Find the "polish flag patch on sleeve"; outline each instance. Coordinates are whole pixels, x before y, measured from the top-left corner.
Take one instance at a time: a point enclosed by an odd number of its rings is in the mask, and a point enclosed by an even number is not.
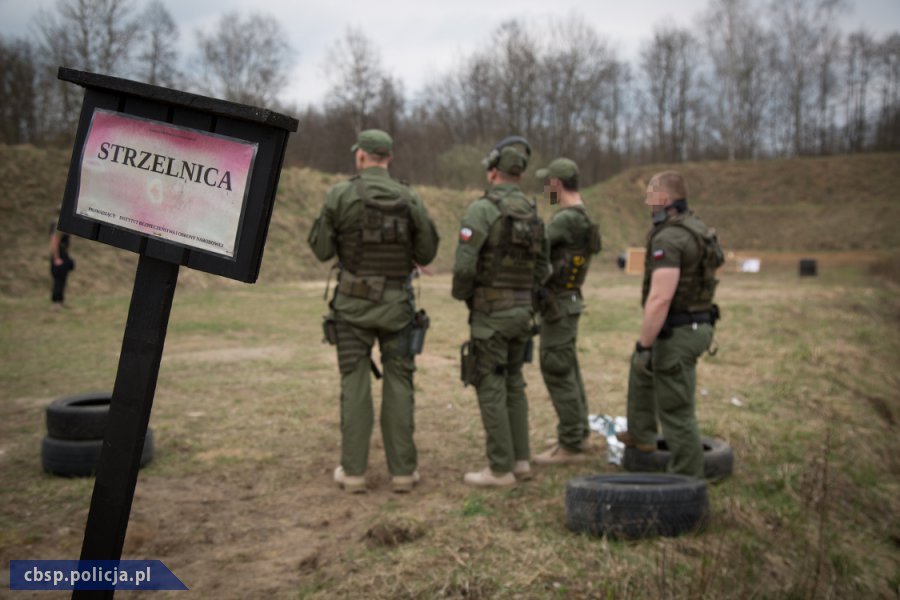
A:
[[[654,260],[657,261],[662,260],[665,256],[665,251],[662,249],[656,249],[658,250],[654,250],[652,255]]]
[[[461,227],[459,236],[461,242],[469,242],[473,235],[473,232],[471,228],[467,227]]]

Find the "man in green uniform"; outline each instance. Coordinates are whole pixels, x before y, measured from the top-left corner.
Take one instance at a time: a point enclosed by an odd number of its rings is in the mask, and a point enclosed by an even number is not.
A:
[[[578,166],[568,158],[558,158],[536,173],[537,177],[545,181],[545,194],[549,194],[551,204],[559,204],[560,208],[548,222],[547,232],[550,248],[550,258],[553,272],[543,291],[541,304],[540,363],[542,374],[558,417],[557,436],[551,448],[533,458],[536,464],[568,464],[584,461],[590,433],[587,402],[577,357],[576,342],[579,320],[583,307],[581,288],[590,266],[592,256],[600,251],[601,243],[599,229],[587,214],[578,189]]]
[[[538,217],[535,205],[525,197],[518,185],[527,166],[530,148],[524,138],[514,136],[499,142],[484,161],[489,188],[484,195],[469,206],[462,220],[453,271],[452,296],[465,301],[470,309],[471,342],[466,342],[470,353],[463,358],[464,382],[475,385],[486,437],[488,467],[481,471],[466,473],[464,483],[481,487],[514,485],[517,479],[531,478],[528,421],[528,406],[522,369],[534,330],[533,294],[549,273],[548,249],[542,220]]]
[[[725,259],[714,232],[688,210],[686,185],[682,176],[673,170],[655,174],[648,185],[645,203],[651,208],[654,225],[648,236],[642,294],[644,315],[640,334],[632,359],[629,377],[627,412],[628,432],[618,435],[621,441],[644,452],[656,450],[657,418],[673,458],[668,468],[670,472],[703,478],[703,452],[695,412],[696,363],[701,354],[710,347],[719,310],[713,301],[717,280],[714,273]]]
[[[349,492],[364,492],[370,440],[373,423],[370,371],[379,374],[370,353],[375,340],[379,342],[384,378],[380,424],[388,466],[395,492],[409,492],[419,480],[416,448],[413,440],[414,422],[414,401],[413,380],[415,348],[411,345],[415,327],[421,325],[415,309],[410,277],[416,266],[429,264],[436,254],[439,240],[435,227],[418,195],[404,183],[391,178],[387,170],[392,157],[392,139],[385,131],[367,130],[360,133],[353,148],[358,174],[348,181],[338,183],[329,191],[320,215],[313,224],[308,241],[315,256],[322,262],[338,256],[340,271],[337,288],[330,304],[332,311],[325,321],[325,338],[336,345],[341,379],[340,409],[342,441],[341,462],[334,472],[334,480]]]

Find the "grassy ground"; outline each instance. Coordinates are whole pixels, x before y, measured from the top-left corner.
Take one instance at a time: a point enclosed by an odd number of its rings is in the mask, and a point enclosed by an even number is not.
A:
[[[727,439],[736,453],[736,475],[709,490],[713,521],[705,534],[625,543],[574,535],[564,528],[564,482],[577,474],[614,471],[601,451],[589,465],[540,470],[535,480],[508,491],[475,491],[461,484],[463,472],[484,466],[483,435],[474,392],[458,382],[458,347],[466,335],[464,309],[450,298],[448,276],[423,279],[420,302],[434,322],[417,373],[417,435],[423,484],[408,497],[391,494],[379,434],[372,440],[368,495],[347,496],[329,478],[339,456],[336,361],[332,349],[321,344],[322,282],[178,287],[151,422],[157,437],[157,459],[140,473],[124,557],[161,559],[200,597],[700,598],[791,598],[896,597],[900,590],[900,448],[897,443],[900,298],[896,285],[851,267],[834,266],[814,278],[798,278],[794,268],[772,269],[759,275],[724,274],[719,296],[725,316],[717,334],[720,352],[699,364],[699,417],[703,433]],[[15,558],[76,558],[79,551],[93,480],[57,478],[40,472],[44,408],[54,397],[112,387],[130,295],[130,280],[104,293],[72,293],[70,310],[51,312],[43,291],[0,297],[0,577],[8,577],[7,562]],[[592,412],[623,416],[628,354],[639,326],[639,281],[605,266],[590,276],[579,347]],[[554,430],[555,418],[536,364],[526,368],[534,452]]]

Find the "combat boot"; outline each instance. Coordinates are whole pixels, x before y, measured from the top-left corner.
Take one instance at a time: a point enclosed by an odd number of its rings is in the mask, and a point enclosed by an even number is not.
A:
[[[513,470],[513,474],[516,479],[520,481],[525,481],[533,479],[533,473],[530,467],[529,461],[525,460],[516,461]]]
[[[591,436],[583,438],[580,444],[581,451],[587,453],[593,452],[599,449],[598,446],[591,442]],[[559,439],[557,438],[547,438],[545,441],[545,446],[549,448],[554,447],[560,444]]]
[[[464,477],[464,483],[476,487],[506,487],[516,485],[516,477],[510,472],[499,474],[495,473],[488,467],[481,471],[466,473]]]
[[[357,494],[366,492],[366,482],[364,476],[350,476],[345,474],[342,466],[337,466],[334,472],[334,481],[347,492]]]
[[[396,493],[410,493],[413,489],[421,480],[420,473],[416,470],[411,475],[403,476],[393,476],[392,479],[393,491]]]
[[[541,465],[572,464],[581,463],[588,459],[584,452],[573,452],[560,445],[557,445],[534,457],[534,463]]]
[[[617,439],[627,447],[636,448],[642,452],[652,452],[657,450],[657,444],[638,444],[631,433],[627,431],[622,432],[618,432],[615,434]]]

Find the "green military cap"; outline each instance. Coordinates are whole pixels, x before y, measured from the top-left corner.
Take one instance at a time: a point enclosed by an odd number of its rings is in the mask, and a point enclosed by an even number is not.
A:
[[[384,131],[377,129],[371,129],[360,132],[357,141],[351,148],[351,152],[356,152],[356,150],[361,149],[368,153],[383,156],[390,156],[392,153],[392,139],[390,135]]]
[[[550,163],[547,167],[536,171],[536,175],[537,179],[555,178],[563,180],[568,180],[580,173],[575,162],[567,158],[557,158]]]
[[[511,146],[506,146],[500,150],[500,155],[495,167],[500,171],[515,176],[521,175],[527,167],[528,158],[517,149]]]

